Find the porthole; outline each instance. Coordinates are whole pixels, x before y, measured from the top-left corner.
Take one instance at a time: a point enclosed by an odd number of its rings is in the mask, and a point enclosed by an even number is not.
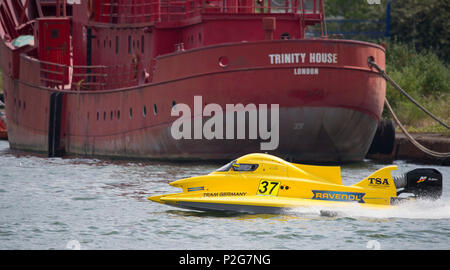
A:
[[[111,109],[110,114],[110,120],[114,119],[113,118],[113,111]]]
[[[143,106],[143,116],[146,117],[147,113],[147,111],[146,106]]]
[[[120,120],[120,110],[118,110],[117,113],[117,119]]]
[[[98,111],[96,115],[97,121],[99,120],[99,113]]]
[[[104,120],[106,120],[106,112],[105,110],[103,116]]]
[[[129,110],[129,117],[131,120],[133,113],[133,111],[131,107]]]
[[[153,109],[154,115],[157,115],[157,106],[158,105],[154,104]]]
[[[228,57],[224,56],[223,56],[219,58],[218,63],[219,61],[219,66],[223,68],[227,67],[229,65],[229,61]]]

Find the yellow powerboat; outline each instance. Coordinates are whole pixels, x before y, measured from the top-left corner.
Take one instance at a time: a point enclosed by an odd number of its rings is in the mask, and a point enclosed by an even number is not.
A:
[[[252,213],[270,213],[279,212],[287,208],[308,207],[322,207],[326,209],[333,209],[351,204],[357,204],[363,207],[380,208],[389,208],[400,200],[422,197],[438,198],[442,193],[442,174],[434,169],[417,169],[409,172],[402,176],[393,178],[391,174],[391,170],[396,170],[398,166],[388,166],[378,170],[372,174],[354,185],[344,186],[341,177],[340,166],[319,166],[290,163],[280,158],[267,154],[246,154],[235,160],[207,175],[187,178],[171,182],[169,185],[183,189],[181,193],[152,196],[147,199],[152,201],[178,207],[204,211],[228,211]],[[402,192],[409,196],[399,196]]]

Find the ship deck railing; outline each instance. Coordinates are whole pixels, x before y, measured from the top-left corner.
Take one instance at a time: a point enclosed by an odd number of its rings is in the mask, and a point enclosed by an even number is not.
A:
[[[31,84],[40,84],[37,86],[62,90],[89,91],[116,89],[135,86],[144,83],[148,83],[150,79],[147,70],[149,70],[151,62],[147,62],[141,61],[137,63],[130,64],[102,65],[67,65],[46,61],[40,60],[36,58],[25,54],[21,54],[21,59],[23,66],[28,68],[23,72],[39,72],[38,77],[40,82],[27,82]],[[34,76],[23,76],[24,79],[29,78],[34,78]]]
[[[246,0],[241,1],[235,0],[165,0],[155,1],[133,0],[100,0],[99,14],[95,16],[95,20],[102,23],[123,24],[161,22],[170,22],[188,19],[204,14],[297,14],[301,14],[305,17],[316,20],[322,18],[323,0]]]

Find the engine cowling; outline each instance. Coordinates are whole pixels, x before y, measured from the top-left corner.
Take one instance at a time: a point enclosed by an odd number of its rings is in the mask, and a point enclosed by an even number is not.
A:
[[[424,198],[437,199],[441,197],[442,193],[442,187],[443,183],[442,174],[438,170],[431,168],[420,168],[407,172],[406,174],[393,178],[395,185],[398,190],[398,195],[402,193],[411,193],[420,198]]]

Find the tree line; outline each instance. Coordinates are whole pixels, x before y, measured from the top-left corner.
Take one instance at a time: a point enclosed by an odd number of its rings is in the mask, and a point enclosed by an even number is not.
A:
[[[390,30],[388,39],[412,45],[417,51],[432,50],[443,61],[448,64],[450,60],[450,0],[381,0],[381,4],[374,4],[370,5],[367,0],[325,0],[325,11],[327,18],[341,18],[357,20],[369,20],[389,22],[385,20],[390,14],[389,26]],[[349,28],[353,26],[343,26]],[[390,9],[387,8],[390,3]]]

